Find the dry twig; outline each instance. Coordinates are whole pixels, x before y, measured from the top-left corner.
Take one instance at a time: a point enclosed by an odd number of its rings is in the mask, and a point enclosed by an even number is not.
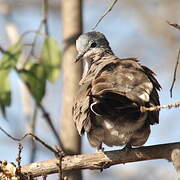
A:
[[[24,140],[27,136],[31,136],[33,139],[37,141],[45,147],[51,151],[57,156],[58,156],[59,152],[57,150],[46,143],[38,137],[31,133],[26,133],[23,137],[19,138],[16,138],[12,136],[8,133],[1,127],[0,126],[0,131],[1,131],[6,135],[12,139],[12,140],[20,142]]]
[[[32,57],[30,56],[35,57],[35,50],[37,41],[39,36],[41,32],[41,30],[43,26],[43,22],[42,20],[37,30],[35,31],[29,31],[24,33],[21,37],[21,38],[25,36],[24,35],[34,32],[32,33],[35,33],[35,35],[33,39],[31,45],[30,43],[31,48],[29,53],[26,58],[24,65],[23,63],[24,68],[28,62],[28,60]]]
[[[21,172],[21,158],[22,160],[21,155],[23,147],[21,143],[19,143],[18,146],[18,155],[16,159],[16,161],[18,164],[18,171]]]
[[[107,10],[106,12],[105,10],[105,12],[100,18],[97,23],[96,23],[92,29],[94,30],[94,28],[95,30],[98,25],[102,20],[112,9],[117,2],[119,0],[114,0],[111,5]]]
[[[41,110],[43,114],[43,115],[46,120],[48,124],[55,136],[58,141],[59,145],[59,148],[62,150],[60,151],[64,151],[63,143],[62,142],[57,131],[56,130],[52,122],[52,120],[49,115],[45,109],[42,104],[38,104],[38,106]]]
[[[173,80],[170,90],[170,96],[172,99],[172,92],[174,85],[174,84],[176,80],[176,75],[179,62],[180,56],[180,47],[179,49],[177,59],[174,71]]]
[[[30,133],[35,134],[36,124],[37,118],[37,114],[38,110],[37,105],[35,105],[33,115],[31,122],[31,127],[30,125],[31,131],[32,132]],[[30,163],[33,162],[34,162],[36,156],[37,148],[36,143],[33,139],[32,137],[31,142],[31,146],[32,144],[30,158]]]
[[[176,102],[178,103],[165,105],[157,106],[147,107],[141,106],[140,109],[141,112],[150,111],[158,111],[162,109],[168,109],[180,107],[180,102]]]
[[[34,58],[35,54],[35,49],[37,41],[43,27],[44,27],[45,31],[45,35],[46,37],[49,36],[48,23],[47,24],[48,12],[48,0],[43,0],[43,17],[41,21],[37,30],[33,32],[36,34],[35,35],[32,41],[31,45],[31,49],[28,55],[24,64],[24,68],[26,64],[32,55]],[[28,33],[32,31],[27,31],[29,32],[25,32],[22,36],[22,37]]]

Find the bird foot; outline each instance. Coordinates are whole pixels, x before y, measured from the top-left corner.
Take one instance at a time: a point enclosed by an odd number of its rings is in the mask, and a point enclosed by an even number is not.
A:
[[[102,142],[97,148],[97,152],[104,152],[104,148],[102,146]]]
[[[127,153],[128,153],[133,149],[131,145],[130,144],[126,144],[124,148],[121,149],[126,152]]]
[[[102,142],[97,148],[97,152],[104,152],[104,148],[102,146]],[[103,168],[101,168],[100,171],[101,173],[103,170]]]

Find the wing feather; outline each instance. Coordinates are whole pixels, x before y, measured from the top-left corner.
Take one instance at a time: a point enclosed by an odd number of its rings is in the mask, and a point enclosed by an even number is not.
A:
[[[131,100],[136,102],[142,105],[149,101],[150,95],[152,91],[153,87],[152,83],[145,73],[143,72],[143,68],[135,61],[133,60],[128,59],[124,60],[121,60],[113,62],[114,63],[111,62],[104,67],[98,75],[99,76],[96,76],[92,82],[92,94],[95,95],[102,95],[108,92],[118,93],[116,94],[124,95]]]
[[[89,118],[89,114],[90,98],[89,93],[90,95],[90,83],[86,83],[86,84],[81,85],[79,91],[74,101],[73,110],[73,119],[77,128],[78,131],[81,136],[84,132],[84,131],[88,132],[91,127],[91,122]]]

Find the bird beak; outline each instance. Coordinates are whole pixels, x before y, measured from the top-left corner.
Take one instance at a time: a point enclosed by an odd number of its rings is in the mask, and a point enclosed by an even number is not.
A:
[[[84,55],[90,48],[89,45],[86,49],[78,54],[75,59],[76,59],[75,62],[78,62],[80,59],[81,61],[81,59]]]
[[[82,58],[85,53],[86,52],[81,52],[83,53],[80,53],[76,56],[75,61],[76,62],[77,62]]]

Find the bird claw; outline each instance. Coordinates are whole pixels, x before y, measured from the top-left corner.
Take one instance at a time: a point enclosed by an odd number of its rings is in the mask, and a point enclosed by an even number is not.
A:
[[[97,152],[104,152],[104,148],[102,146],[102,142],[97,148]],[[101,168],[100,171],[101,173],[103,170],[103,168]]]
[[[104,152],[104,148],[102,146],[102,142],[97,148],[97,152]]]
[[[127,153],[128,153],[132,150],[132,146],[130,144],[126,144],[124,148],[121,149],[126,152]]]

